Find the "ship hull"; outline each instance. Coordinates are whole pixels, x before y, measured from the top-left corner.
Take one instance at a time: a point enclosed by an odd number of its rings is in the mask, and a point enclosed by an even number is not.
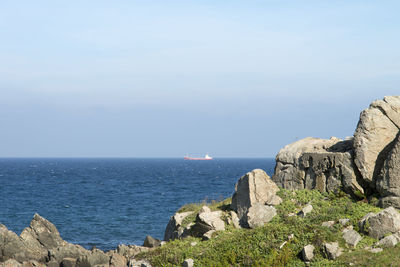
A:
[[[203,160],[201,161],[208,160],[212,160],[212,158],[196,158],[188,157],[184,157],[184,160]]]

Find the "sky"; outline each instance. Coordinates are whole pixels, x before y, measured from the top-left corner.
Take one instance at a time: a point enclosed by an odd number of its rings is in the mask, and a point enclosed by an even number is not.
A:
[[[200,155],[207,153],[215,157],[274,157],[282,146],[308,136],[323,138],[352,136],[360,114],[371,102],[384,96],[400,94],[400,15],[400,1],[282,1],[227,1],[91,0],[79,1],[47,0],[0,0],[0,157],[181,157],[187,154]]]

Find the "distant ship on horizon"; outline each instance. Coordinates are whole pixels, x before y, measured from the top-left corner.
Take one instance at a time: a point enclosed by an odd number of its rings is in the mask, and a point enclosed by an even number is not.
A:
[[[184,157],[184,160],[212,160],[213,158],[207,154],[202,158],[196,157],[191,157],[187,155]]]

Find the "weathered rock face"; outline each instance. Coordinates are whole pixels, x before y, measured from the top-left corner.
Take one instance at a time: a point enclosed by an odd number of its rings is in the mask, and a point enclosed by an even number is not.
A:
[[[357,127],[354,134],[354,142],[355,158],[354,160],[361,174],[364,181],[372,188],[375,186],[374,179],[380,174],[384,160],[386,159],[388,152],[392,148],[392,143],[399,131],[400,125],[400,96],[390,96],[385,98],[382,100],[378,100],[372,103],[369,108],[362,111]]]
[[[272,199],[279,190],[277,186],[263,170],[259,169],[255,169],[247,174],[240,178],[235,188],[235,192],[232,198],[232,209],[237,212],[238,217],[241,222],[243,218],[247,213],[250,207],[256,203],[260,203],[264,204]]]
[[[194,212],[191,211],[187,212],[177,213],[172,216],[171,217],[166,227],[166,229],[164,235],[164,241],[174,240],[175,239],[179,238],[183,235],[184,229],[182,226],[182,223],[185,218],[193,213]]]
[[[386,207],[393,206],[400,209],[400,134],[398,134],[394,142],[394,145],[383,165],[381,173],[376,180],[376,188],[380,195],[381,196],[380,203],[381,206]]]
[[[317,189],[322,192],[326,192],[335,191],[340,188],[351,194],[358,194],[364,192],[363,188],[359,183],[360,177],[353,162],[352,155],[352,140],[343,141],[333,137],[328,140],[309,137],[286,146],[277,154],[276,161],[275,173],[271,179],[284,188],[292,190],[305,189]]]

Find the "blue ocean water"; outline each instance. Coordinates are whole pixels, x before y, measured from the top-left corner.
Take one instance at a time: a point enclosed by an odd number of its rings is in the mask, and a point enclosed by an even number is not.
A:
[[[182,159],[0,159],[0,222],[18,234],[29,225],[34,213],[38,213],[55,224],[61,235],[66,241],[82,245],[87,248],[94,246],[104,250],[114,249],[120,244],[134,244],[141,245],[147,234],[162,240],[165,227],[170,217],[184,204],[206,200],[221,200],[232,195],[235,184],[240,177],[252,169],[262,168],[271,176],[275,163],[274,159],[217,159],[210,161],[186,161]]]

